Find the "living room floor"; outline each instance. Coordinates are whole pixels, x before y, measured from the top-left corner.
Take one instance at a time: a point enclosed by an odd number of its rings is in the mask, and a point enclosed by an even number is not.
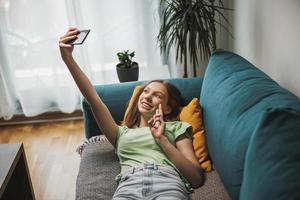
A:
[[[79,167],[80,157],[76,151],[77,146],[81,144],[84,140],[84,129],[82,120],[72,120],[74,121],[69,121],[50,123],[32,124],[0,127],[0,143],[19,143],[23,142],[28,165],[33,186],[35,195],[37,200],[75,200],[75,189],[76,179]]]

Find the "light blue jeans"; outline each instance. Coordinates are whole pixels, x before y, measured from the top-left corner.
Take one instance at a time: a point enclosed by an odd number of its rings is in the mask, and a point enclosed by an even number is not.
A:
[[[132,168],[127,174],[123,175],[121,179],[113,197],[113,200],[143,200],[185,200],[190,199],[190,192],[186,189],[185,185],[180,177],[176,171],[171,167],[153,164],[144,164],[144,165]]]

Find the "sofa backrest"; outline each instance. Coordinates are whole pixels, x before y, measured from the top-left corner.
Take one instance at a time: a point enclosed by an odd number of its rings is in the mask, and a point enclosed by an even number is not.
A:
[[[135,86],[144,84],[144,81],[134,81],[136,82],[117,83],[113,84],[101,85],[94,86],[97,92],[110,111],[115,121],[119,123],[122,121],[126,108]],[[190,101],[192,98],[197,97],[199,98],[203,79],[203,77],[197,77],[195,78],[181,78],[167,79],[167,81],[174,84],[181,92],[185,103]],[[98,127],[90,108],[88,102],[84,99],[82,103],[82,107],[84,116],[84,122],[85,128],[86,138],[89,138],[93,136],[101,134],[101,132]]]
[[[202,105],[207,142],[209,153],[215,167],[220,174],[220,176],[232,199],[277,199],[278,195],[282,195],[282,192],[274,195],[275,198],[266,198],[271,191],[272,184],[272,180],[276,180],[278,185],[283,184],[278,181],[284,178],[277,179],[271,176],[282,176],[282,167],[286,164],[287,169],[293,172],[297,170],[300,171],[299,166],[300,155],[298,150],[292,149],[300,146],[300,102],[299,98],[281,87],[264,73],[243,58],[233,53],[222,50],[217,50],[212,55],[205,73],[201,93],[200,103]],[[286,176],[286,182],[290,181],[300,188],[300,178],[297,174],[298,182],[288,172],[284,172]],[[293,161],[291,163],[287,162],[278,167],[278,158],[275,157],[276,153],[282,159],[288,159]],[[291,138],[296,141],[293,143],[288,143]],[[272,152],[276,152],[266,156],[264,153]],[[289,151],[295,151],[290,158]],[[267,173],[272,169],[272,173]],[[268,162],[267,166],[264,162]]]

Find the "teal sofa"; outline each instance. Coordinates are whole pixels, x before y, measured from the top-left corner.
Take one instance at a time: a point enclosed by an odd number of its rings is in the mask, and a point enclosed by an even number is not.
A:
[[[196,190],[193,199],[240,199],[244,200],[289,199],[300,199],[300,99],[290,92],[279,85],[264,73],[240,56],[226,50],[217,50],[211,55],[204,77],[171,79],[169,81],[175,84],[181,91],[186,103],[194,97],[200,98],[200,103],[203,109],[204,122],[208,149],[215,171],[206,174],[207,180],[203,187]],[[87,140],[84,144],[80,146],[81,162],[76,184],[76,199],[96,198],[101,199],[108,199],[116,186],[107,174],[113,171],[115,175],[119,170],[116,158],[112,147],[107,144],[102,144],[96,135],[101,133],[97,126],[87,102],[83,101],[84,122]],[[121,121],[125,111],[127,103],[135,86],[142,82],[125,83],[95,86],[95,87],[117,122]],[[109,191],[105,195],[103,191]],[[97,186],[92,185],[97,182]]]

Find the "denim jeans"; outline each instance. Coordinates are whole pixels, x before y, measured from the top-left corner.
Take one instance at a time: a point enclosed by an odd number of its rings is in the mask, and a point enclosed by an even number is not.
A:
[[[180,177],[176,171],[171,167],[153,164],[145,164],[140,166],[132,168],[129,172],[122,176],[118,186],[113,197],[113,200],[126,200],[130,199],[135,200],[183,200],[190,199],[190,192],[186,189],[185,185]]]

